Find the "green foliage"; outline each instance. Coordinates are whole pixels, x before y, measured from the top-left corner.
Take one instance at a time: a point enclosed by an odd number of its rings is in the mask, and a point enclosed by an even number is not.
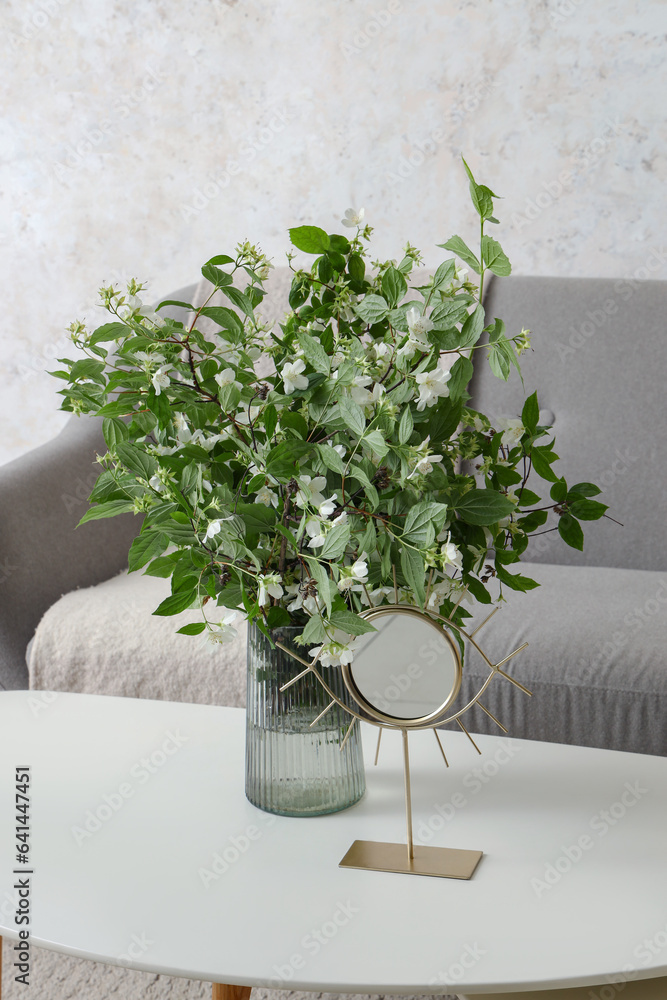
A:
[[[583,481],[571,487],[553,468],[558,459],[549,429],[540,426],[537,394],[528,394],[520,414],[501,427],[467,406],[474,367],[488,362],[493,374],[506,381],[527,343],[527,330],[509,337],[500,318],[487,325],[481,298],[485,272],[506,276],[512,268],[499,243],[484,233],[485,222],[494,222],[494,191],[478,182],[464,162],[480,233],[478,252],[456,235],[440,246],[450,252],[424,285],[410,281],[420,253],[409,245],[396,260],[376,261],[368,246],[371,230],[360,223],[353,237],[331,234],[314,225],[290,229],[291,244],[313,262],[293,271],[288,312],[280,326],[268,331],[259,314],[270,262],[248,242],[206,261],[201,272],[218,294],[196,311],[187,303],[162,302],[154,313],[142,307],[136,281],[123,293],[111,287],[101,291],[111,321],[89,334],[79,322],[70,327],[78,357],[60,359],[59,379],[65,410],[102,415],[106,453],[82,523],[130,512],[142,515],[142,530],[129,549],[130,570],[170,579],[172,592],[154,613],[173,617],[192,607],[201,609],[202,620],[179,627],[179,633],[226,640],[231,608],[267,631],[291,623],[302,626],[301,643],[309,648],[325,643],[334,663],[353,639],[373,629],[360,615],[365,606],[392,601],[395,581],[401,602],[424,606],[429,577],[430,606],[447,615],[466,586],[480,604],[492,601],[486,585],[494,574],[503,587],[524,592],[537,584],[516,570],[533,532],[557,530],[567,545],[583,547],[582,522],[606,516],[596,485]],[[168,318],[159,310],[172,303],[192,311],[187,325]],[[529,476],[541,478],[550,490],[550,504],[527,485]],[[213,323],[217,333],[202,332],[201,317]],[[478,277],[471,281],[452,254]],[[457,622],[469,614],[459,607]]]

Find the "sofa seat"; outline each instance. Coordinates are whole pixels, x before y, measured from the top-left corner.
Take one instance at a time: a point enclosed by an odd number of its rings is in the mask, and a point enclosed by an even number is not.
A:
[[[534,693],[531,699],[501,677],[494,678],[482,701],[516,737],[667,755],[667,669],[664,650],[667,633],[667,576],[658,572],[591,567],[533,564],[523,566],[542,586],[525,594],[507,592],[507,601],[475,638],[494,663],[528,640],[530,646],[511,660],[505,669]],[[29,656],[30,685],[33,689],[75,691],[113,695],[241,706],[245,704],[245,624],[232,644],[212,646],[199,638],[175,634],[177,628],[200,617],[198,611],[190,611],[168,619],[150,614],[169,592],[169,581],[141,575],[123,573],[103,583],[66,594],[47,611],[37,628]],[[477,653],[466,661],[461,697],[467,701],[489,674]],[[475,732],[501,733],[477,706],[466,719],[466,725]],[[473,623],[481,622],[490,609],[475,605]]]
[[[507,601],[475,638],[494,663],[528,640],[529,647],[510,660],[504,669],[533,692],[532,699],[500,677],[495,677],[481,701],[516,737],[653,754],[667,755],[667,574],[654,571],[600,567],[523,563],[522,573],[537,580],[542,586],[526,593],[506,592]],[[469,699],[489,674],[479,655],[470,658],[464,673],[461,698]],[[471,710],[470,723],[475,732],[499,734],[501,730],[477,707]],[[473,622],[478,623],[484,619],[484,609],[477,605]]]

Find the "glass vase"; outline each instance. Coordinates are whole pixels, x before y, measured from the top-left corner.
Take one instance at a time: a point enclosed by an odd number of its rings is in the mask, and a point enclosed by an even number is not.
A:
[[[336,812],[351,806],[361,798],[365,789],[365,777],[359,725],[355,726],[342,751],[340,747],[353,718],[336,704],[314,726],[310,725],[332,700],[311,672],[282,692],[279,688],[304,669],[301,663],[277,647],[272,648],[268,640],[253,624],[248,629],[247,669],[246,796],[254,805],[268,812],[289,816],[315,816]],[[344,702],[349,701],[339,667],[318,667],[323,679]],[[273,630],[272,636],[305,659],[308,652],[294,644],[294,638],[302,632],[302,626],[289,626]]]

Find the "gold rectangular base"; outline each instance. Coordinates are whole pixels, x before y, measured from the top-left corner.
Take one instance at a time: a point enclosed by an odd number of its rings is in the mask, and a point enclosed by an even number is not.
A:
[[[342,867],[449,878],[470,879],[483,855],[481,851],[464,850],[414,845],[414,859],[408,859],[407,844],[398,844],[356,840],[338,865]]]

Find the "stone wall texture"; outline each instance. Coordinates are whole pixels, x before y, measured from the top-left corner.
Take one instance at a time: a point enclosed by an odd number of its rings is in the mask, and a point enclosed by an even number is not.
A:
[[[666,0],[325,0],[2,0],[0,247],[3,302],[0,361],[0,462],[6,462],[56,434],[67,417],[58,411],[57,381],[46,374],[55,357],[71,354],[64,330],[74,317],[95,323],[98,286],[135,276],[148,282],[154,299],[196,279],[201,262],[249,236],[281,263],[289,225],[318,224],[332,232],[347,207],[364,205],[381,256],[397,256],[408,238],[433,263],[439,244],[455,232],[474,240],[477,232],[460,158],[463,152],[479,179],[503,196],[497,232],[518,273],[667,278],[665,182],[667,135],[664,112],[667,20]]]

